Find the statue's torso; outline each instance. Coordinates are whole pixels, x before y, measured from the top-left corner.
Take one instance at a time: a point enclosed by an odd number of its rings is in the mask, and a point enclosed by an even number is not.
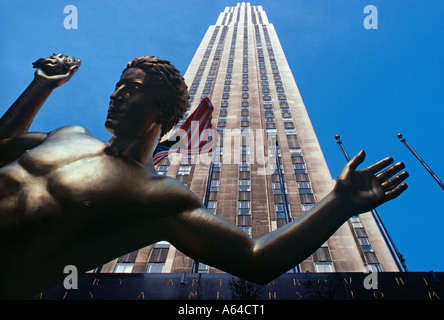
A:
[[[35,148],[28,151],[15,161],[0,169],[0,210],[1,220],[3,225],[16,222],[23,219],[27,220],[40,215],[69,215],[83,214],[88,210],[106,210],[134,200],[140,190],[139,181],[148,179],[152,176],[145,171],[141,165],[131,160],[107,155],[105,151],[106,143],[92,137],[86,129],[76,126],[72,126],[59,129],[50,134],[42,144]]]

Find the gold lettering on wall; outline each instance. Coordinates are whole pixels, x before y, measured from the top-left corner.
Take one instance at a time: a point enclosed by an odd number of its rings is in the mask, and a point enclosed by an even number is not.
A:
[[[174,286],[173,280],[171,277],[167,282],[166,286],[170,285],[173,286]]]
[[[269,295],[269,300],[273,299],[277,299],[277,296],[276,291],[271,292],[270,290]]]
[[[197,285],[199,283],[198,279],[194,278],[193,277],[191,286]]]
[[[373,292],[373,296],[377,299],[383,299],[384,295],[380,290],[376,290]]]
[[[353,278],[349,277],[348,281],[347,278],[344,277],[344,281],[347,285],[351,285],[352,281],[352,279]]]
[[[353,299],[355,299],[355,295],[353,290],[350,290],[350,297]]]
[[[94,278],[93,283],[92,281],[92,286],[98,286],[99,284],[100,279],[98,278]]]
[[[405,284],[402,277],[396,277],[394,278],[397,284],[400,285],[405,285]]]
[[[195,297],[197,300],[197,291],[193,292],[191,291],[188,297],[189,300]]]
[[[440,298],[436,292],[434,291],[428,291],[428,298],[432,300],[432,299],[436,299],[440,300]]]
[[[145,299],[143,290],[137,297],[137,299],[143,299],[144,300]]]
[[[293,278],[293,285],[296,286],[296,285],[301,286],[301,284],[299,280],[300,279],[297,279]]]
[[[123,284],[122,283],[124,279],[120,278],[119,279],[119,286]]]

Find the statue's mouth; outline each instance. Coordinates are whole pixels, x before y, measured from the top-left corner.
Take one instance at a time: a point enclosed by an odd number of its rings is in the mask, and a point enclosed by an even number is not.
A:
[[[124,111],[120,109],[120,105],[115,103],[110,103],[108,111],[108,115],[116,114],[120,114],[124,113]]]

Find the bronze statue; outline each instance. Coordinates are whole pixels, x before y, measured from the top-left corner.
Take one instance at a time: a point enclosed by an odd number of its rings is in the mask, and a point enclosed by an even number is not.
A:
[[[69,80],[80,66],[80,61],[64,55],[54,55],[36,63],[37,70],[33,81],[0,120],[0,247],[0,285],[2,297],[29,297],[64,280],[63,268],[67,265],[75,265],[81,273],[90,270],[119,256],[161,240],[168,241],[185,254],[199,261],[255,283],[265,284],[301,262],[316,250],[351,216],[368,211],[383,203],[400,195],[407,187],[403,181],[408,175],[402,163],[392,164],[393,160],[388,158],[360,171],[355,170],[365,157],[364,150],[356,155],[343,169],[333,190],[309,212],[290,223],[257,239],[251,239],[235,226],[207,211],[201,201],[188,189],[172,178],[157,175],[151,157],[159,137],[169,131],[185,112],[188,102],[187,88],[179,72],[167,61],[153,57],[135,58],[124,71],[111,97],[105,126],[114,135],[107,143],[94,138],[88,130],[80,126],[67,126],[46,133],[27,132],[35,116],[52,91]]]

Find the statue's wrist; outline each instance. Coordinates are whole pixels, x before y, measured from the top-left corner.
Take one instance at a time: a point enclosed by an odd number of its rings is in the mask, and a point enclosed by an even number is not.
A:
[[[344,193],[339,190],[335,189],[333,189],[329,195],[330,199],[331,197],[332,204],[336,209],[341,218],[344,222],[346,221],[351,217],[360,213],[358,211],[355,207],[354,204],[350,198]]]
[[[56,87],[56,86],[55,82],[38,75],[35,75],[35,76],[31,85],[35,86],[36,87],[41,90],[46,90],[51,91],[55,89]]]

